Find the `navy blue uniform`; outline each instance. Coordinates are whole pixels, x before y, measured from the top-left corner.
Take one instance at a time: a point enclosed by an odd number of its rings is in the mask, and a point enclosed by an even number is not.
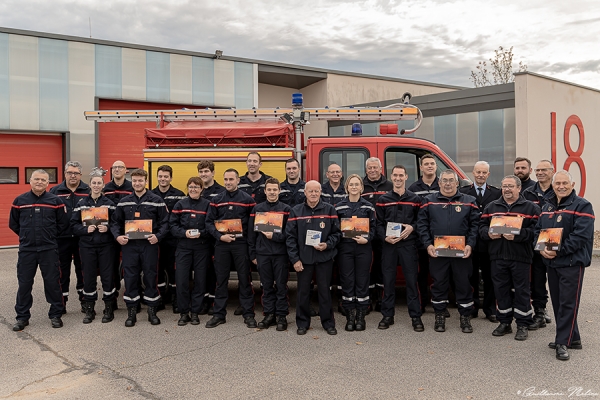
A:
[[[335,207],[336,205],[347,197],[343,183],[341,180],[339,187],[335,191],[332,187],[329,181],[321,185],[322,189],[321,198],[324,202],[332,205]]]
[[[235,266],[238,276],[240,305],[243,309],[243,318],[254,317],[254,301],[250,270],[247,240],[248,236],[248,223],[252,209],[256,204],[252,197],[243,191],[237,189],[232,192],[226,191],[214,197],[211,203],[206,224],[209,233],[216,239],[215,252],[215,260],[216,284],[214,308],[214,315],[225,320],[228,295],[228,285],[231,265]],[[236,237],[235,241],[228,243],[219,240],[223,234],[216,228],[215,223],[220,221],[240,219],[243,231],[242,237]]]
[[[335,327],[330,290],[333,260],[337,253],[336,247],[341,237],[339,220],[334,207],[320,200],[313,209],[306,203],[295,206],[291,211],[286,230],[286,240],[288,255],[292,264],[301,261],[303,265],[303,271],[297,273],[298,284],[296,318],[297,327],[309,329],[310,325],[310,289],[312,276],[315,272],[318,292],[319,312],[322,326],[326,329]],[[321,233],[321,243],[327,243],[327,248],[321,252],[313,247],[305,244],[308,230],[313,230]]]
[[[216,281],[216,276],[213,259],[214,253],[214,239],[211,235],[212,245],[209,250],[209,264],[207,268],[206,279],[206,291],[204,300],[208,305],[208,307],[213,304],[215,295]],[[215,196],[225,191],[226,189],[216,181],[213,181],[213,184],[209,187],[203,189],[201,196],[211,202]]]
[[[148,306],[157,307],[160,303],[161,298],[157,284],[158,260],[158,244],[151,245],[147,239],[130,239],[126,245],[122,246],[123,257],[122,262],[125,284],[125,291],[123,297],[128,308],[137,306],[140,300],[140,291],[139,284],[140,273],[143,272],[144,288],[144,300]],[[114,238],[125,234],[125,220],[152,220],[152,232],[160,242],[166,235],[168,231],[168,210],[162,199],[147,189],[140,198],[136,193],[123,197],[117,205],[113,220],[110,226]]]
[[[556,332],[555,343],[570,346],[572,342],[581,340],[577,321],[584,271],[591,263],[595,216],[591,203],[585,199],[576,195],[574,190],[570,195],[562,199],[558,205],[549,202],[545,204],[535,229],[534,243],[536,242],[541,230],[548,228],[563,228],[561,246],[554,259],[542,259],[548,270],[548,281],[556,324]]]
[[[305,187],[305,183],[301,178],[297,183],[293,185],[289,183],[287,179],[280,184],[281,188],[279,196],[279,201],[290,206],[292,208],[297,205],[304,203],[306,197],[304,191]]]
[[[238,189],[250,195],[257,204],[266,201],[266,196],[264,192],[265,187],[265,183],[267,179],[272,177],[259,171],[260,177],[258,180],[254,181],[250,180],[247,173],[243,176],[240,177],[240,181],[238,185]]]
[[[79,296],[79,300],[83,300],[83,283],[81,259],[79,252],[79,238],[73,234],[72,230],[70,227],[58,237],[58,249],[61,267],[61,289],[66,302],[68,299],[71,271],[71,264],[75,264],[76,282],[76,289]],[[71,191],[64,180],[62,183],[50,189],[49,192],[59,197],[63,201],[67,208],[67,214],[70,219],[74,208],[80,199],[87,196],[90,192],[89,186],[81,181],[75,191]]]
[[[521,189],[521,193],[522,193],[535,185],[537,182],[533,180],[530,178],[528,178],[528,179],[524,181],[522,179],[521,184],[522,184]]]
[[[287,284],[289,276],[289,261],[287,253],[285,230],[291,209],[288,205],[278,201],[272,203],[267,201],[256,205],[252,211],[249,222],[249,251],[251,260],[256,260],[261,283],[263,289],[262,302],[265,315],[271,314],[286,316],[289,312],[288,289]],[[283,219],[281,232],[274,233],[271,240],[260,232],[254,231],[254,227],[257,213],[266,213],[281,214]]]
[[[61,199],[52,194],[45,192],[38,196],[31,191],[17,197],[13,202],[10,213],[9,222],[9,228],[19,236],[19,249],[17,267],[18,288],[15,308],[17,320],[28,321],[31,315],[30,310],[33,303],[32,288],[36,272],[39,265],[44,283],[45,300],[51,305],[48,314],[49,318],[61,317],[65,309],[60,284],[60,265],[57,238],[61,233],[69,228],[69,218],[64,204]]]
[[[422,301],[418,285],[418,258],[417,245],[418,241],[417,228],[417,219],[421,201],[419,196],[407,190],[401,195],[391,191],[380,197],[376,205],[377,223],[377,235],[383,243],[383,253],[382,266],[384,290],[383,300],[381,306],[381,312],[384,317],[393,317],[395,313],[395,286],[397,275],[397,266],[401,265],[406,284],[408,312],[411,318],[421,317],[422,313]],[[388,222],[400,223],[412,226],[413,230],[409,236],[395,244],[391,244],[385,241]]]
[[[103,301],[109,301],[116,297],[116,290],[114,285],[112,264],[113,260],[113,246],[114,238],[109,229],[102,234],[97,228],[91,233],[88,232],[88,227],[83,225],[81,215],[83,210],[91,209],[99,207],[106,208],[108,213],[107,227],[113,216],[116,208],[113,202],[109,200],[106,196],[102,195],[94,200],[90,194],[88,197],[81,198],[73,211],[71,218],[71,227],[74,234],[79,237],[79,244],[82,263],[83,275],[83,293],[84,301],[89,302],[94,302],[98,299],[97,290],[97,275],[100,274],[103,292]]]

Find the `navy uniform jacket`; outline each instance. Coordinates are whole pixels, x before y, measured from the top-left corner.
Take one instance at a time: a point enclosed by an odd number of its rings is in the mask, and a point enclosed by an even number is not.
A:
[[[68,218],[70,219],[72,214],[73,210],[81,198],[87,197],[90,192],[89,186],[85,183],[81,181],[75,191],[71,191],[67,186],[65,180],[63,182],[49,190],[50,193],[55,195],[59,197],[63,201],[66,206]],[[71,237],[74,235],[70,226],[59,236],[62,238]]]
[[[514,261],[531,264],[533,256],[533,248],[531,244],[534,236],[535,226],[538,220],[540,212],[540,208],[532,202],[527,200],[521,195],[520,195],[516,202],[509,205],[502,197],[494,201],[487,205],[481,218],[479,230],[479,236],[480,240],[487,248],[488,253],[491,260],[501,260]],[[502,237],[492,240],[489,236],[488,232],[491,221],[494,216],[515,216],[523,218],[521,229],[519,235],[515,235],[514,240],[510,241]]]
[[[525,191],[522,187],[521,193],[526,199],[531,201],[536,204],[542,209],[547,202],[556,203],[556,195],[551,184],[546,191],[542,190],[538,182],[535,182],[535,184]]]
[[[459,188],[460,192],[470,195],[476,198],[476,203],[479,208],[479,212],[482,213],[487,205],[492,202],[502,197],[502,193],[500,189],[489,184],[486,184],[486,188],[482,197],[481,204],[477,197],[477,189],[474,183],[471,185]],[[487,250],[487,246],[480,241],[482,240],[478,240],[476,247],[472,250],[476,250],[480,252],[484,252]]]
[[[171,212],[176,203],[186,197],[185,193],[178,189],[170,185],[169,189],[165,193],[161,192],[159,186],[155,187],[152,192],[163,199],[168,209],[169,213]],[[176,241],[173,237],[169,231],[166,236],[165,240],[162,242],[172,246],[176,246]]]
[[[220,241],[220,237],[224,235],[215,228],[215,221],[234,219],[240,219],[242,224],[243,232],[243,237],[236,238],[234,243],[246,243],[248,236],[248,223],[252,209],[256,204],[252,197],[240,189],[236,189],[234,192],[225,191],[214,197],[213,201],[211,202],[206,223],[208,232],[217,240],[217,245],[227,244]]]
[[[296,185],[290,185],[287,179],[279,185],[281,188],[278,200],[288,205],[292,208],[295,206],[304,202],[306,197],[304,191],[305,187],[305,183],[301,178]]]
[[[401,247],[416,244],[418,239],[417,228],[417,222],[418,214],[421,203],[421,198],[417,195],[409,190],[405,190],[405,192],[401,197],[398,193],[391,191],[380,197],[376,205],[377,223],[377,234],[380,239],[385,245],[390,243],[385,242],[387,226],[387,222],[393,222],[411,225],[414,231],[405,239],[398,242],[395,246]]]
[[[97,228],[93,233],[88,233],[88,227],[83,225],[81,216],[82,210],[100,207],[105,207],[108,211],[108,223],[112,220],[116,208],[113,202],[109,200],[106,196],[101,194],[99,198],[94,200],[91,195],[80,199],[73,211],[70,222],[71,228],[74,234],[75,235],[80,237],[79,244],[80,247],[97,247],[114,243],[114,239],[110,229],[103,233],[99,232]]]
[[[264,255],[283,255],[287,254],[285,231],[291,208],[286,204],[279,201],[272,203],[267,201],[259,204],[254,207],[250,216],[248,230],[248,236],[250,259],[255,260],[257,254]],[[282,231],[279,233],[273,233],[272,239],[268,239],[260,232],[254,231],[254,226],[256,214],[260,212],[269,213],[283,214],[283,220]]]
[[[65,205],[60,198],[46,191],[39,196],[30,191],[16,197],[13,202],[10,213],[9,222],[9,228],[19,236],[19,251],[44,251],[58,248],[57,237],[69,227],[69,219]]]
[[[480,217],[479,209],[473,196],[468,195],[458,192],[451,197],[447,197],[439,193],[430,194],[423,199],[418,215],[417,230],[422,243],[426,248],[434,243],[434,236],[465,236],[465,244],[470,246],[474,250],[476,243]]]
[[[292,264],[300,260],[304,264],[313,264],[320,263],[332,260],[337,253],[336,246],[341,238],[341,234],[338,216],[334,207],[320,200],[314,208],[309,207],[306,202],[298,205],[293,208],[289,217],[286,229],[286,240],[288,255]],[[307,230],[313,230],[321,232],[321,242],[327,244],[327,248],[322,251],[318,251],[313,246],[305,245]]]
[[[170,232],[174,238],[178,239],[178,248],[193,249],[196,244],[213,243],[213,238],[209,233],[206,226],[206,220],[210,206],[210,202],[206,198],[193,199],[188,196],[176,203],[171,212],[169,219]],[[200,232],[200,237],[195,239],[186,238],[186,231],[189,229],[196,229]]]
[[[144,194],[139,198],[135,193],[124,197],[117,205],[113,220],[110,226],[111,231],[115,239],[120,236],[125,234],[125,220],[152,220],[152,233],[155,234],[159,241],[165,238],[169,229],[168,221],[169,215],[166,205],[162,199],[147,189]]]
[[[380,197],[393,189],[393,183],[387,179],[384,175],[380,175],[382,176],[376,181],[370,181],[366,175],[363,179],[364,190],[361,197],[368,201],[375,207],[377,202]]]
[[[340,223],[342,218],[350,218],[354,217],[361,218],[367,218],[369,222],[369,233],[367,239],[369,243],[374,239],[376,230],[376,225],[375,210],[372,204],[368,201],[360,197],[358,202],[352,202],[347,198],[339,203],[335,207]],[[356,244],[355,240],[351,238],[345,238],[341,237],[341,242],[352,243]]]
[[[104,195],[116,205],[118,204],[120,200],[126,196],[133,194],[134,190],[131,181],[125,179],[123,184],[119,186],[112,180],[106,184],[103,191]]]
[[[337,190],[333,189],[329,181],[322,185],[322,189],[321,198],[324,202],[335,206],[347,197],[344,186],[343,181],[341,181],[339,186]]]
[[[521,189],[521,193],[529,188],[534,186],[537,182],[533,180],[530,178],[526,179],[528,180],[522,181],[521,180],[522,185]]]
[[[408,190],[418,195],[422,198],[430,194],[436,193],[440,190],[438,177],[436,176],[434,180],[431,185],[427,185],[427,184],[423,182],[422,177],[409,186]]]
[[[246,193],[252,197],[256,203],[261,203],[266,201],[266,196],[264,192],[265,187],[265,183],[267,179],[272,177],[259,171],[260,177],[257,181],[251,181],[248,177],[248,172],[243,176],[240,177],[240,181],[238,185],[238,189]]]
[[[543,208],[539,219],[535,229],[534,246],[542,229],[551,228],[563,228],[561,246],[554,259],[547,259],[542,257],[544,264],[548,267],[555,268],[571,266],[576,267],[588,267],[591,263],[594,229],[594,224],[595,216],[591,203],[585,199],[576,195],[574,190],[570,195],[563,199],[557,207],[555,203],[546,203]]]
[[[217,195],[225,191],[226,189],[216,181],[213,181],[213,185],[210,186],[203,189],[201,196],[202,197],[212,202],[213,198]]]

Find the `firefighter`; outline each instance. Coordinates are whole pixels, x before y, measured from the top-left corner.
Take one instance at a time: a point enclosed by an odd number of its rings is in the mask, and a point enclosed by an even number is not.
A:
[[[552,321],[547,313],[546,308],[548,300],[548,292],[546,287],[547,279],[547,270],[541,254],[535,251],[531,267],[530,283],[531,285],[531,298],[534,309],[534,320],[541,328],[546,327],[546,324]],[[554,165],[548,160],[541,160],[537,165],[534,171],[537,179],[537,183],[522,192],[525,198],[535,203],[543,210],[545,204],[556,202],[556,194],[552,187],[552,180],[555,170]]]
[[[225,191],[224,187],[214,180],[215,171],[215,167],[213,162],[209,160],[202,160],[197,164],[198,176],[202,179],[204,187],[201,196],[212,202],[212,199],[219,194]],[[201,315],[214,315],[214,310],[213,306],[215,294],[216,278],[213,259],[214,251],[214,238],[210,234],[210,240],[212,241],[212,245],[209,250],[210,251],[206,277],[206,291],[201,309],[199,313]]]
[[[17,197],[13,202],[10,213],[9,222],[9,228],[19,236],[19,247],[17,269],[18,288],[15,307],[16,315],[16,322],[13,327],[13,331],[21,331],[28,325],[31,315],[30,310],[33,303],[32,288],[38,265],[41,271],[44,282],[44,289],[46,300],[50,305],[48,314],[53,328],[59,328],[63,326],[61,317],[65,309],[60,283],[60,265],[57,238],[62,232],[68,229],[69,220],[65,205],[61,199],[46,191],[49,181],[49,174],[45,171],[40,169],[33,172],[30,178],[31,191],[25,193]]]
[[[517,157],[514,162],[514,175],[518,177],[521,181],[521,194],[526,190],[535,185],[536,182],[529,177],[533,171],[531,166],[531,162],[528,158],[522,157]]]
[[[491,274],[491,266],[490,257],[487,251],[487,246],[478,238],[477,243],[472,253],[473,267],[473,271],[470,282],[474,292],[474,309],[472,314],[472,318],[477,318],[479,309],[482,309],[486,318],[491,322],[497,322],[496,313],[494,289]],[[474,164],[473,170],[474,184],[460,188],[460,192],[470,195],[476,198],[476,203],[481,214],[489,203],[500,198],[502,194],[501,190],[486,182],[490,175],[490,165],[485,161],[479,161]],[[481,279],[483,282],[483,287],[484,291],[483,302],[480,302],[479,289]]]
[[[177,245],[177,240],[168,232],[166,236],[159,242],[159,262],[158,285],[162,300],[160,308],[164,310],[164,303],[167,302],[165,298],[167,290],[165,279],[165,272],[168,279],[173,313],[178,313],[175,271],[175,253]],[[151,191],[155,194],[162,198],[166,205],[170,213],[177,202],[185,198],[185,193],[171,185],[173,177],[173,170],[171,166],[167,165],[160,165],[157,170],[157,175],[158,185]]]
[[[245,175],[241,177],[238,188],[252,197],[257,204],[266,201],[266,197],[264,192],[266,180],[271,177],[263,173],[260,169],[262,165],[262,158],[258,152],[249,152],[246,161],[247,171]]]
[[[82,323],[91,323],[95,318],[94,306],[98,298],[97,289],[97,276],[99,271],[101,279],[103,294],[102,299],[105,305],[102,322],[107,323],[114,319],[114,312],[113,308],[117,293],[114,285],[112,264],[114,239],[108,227],[109,221],[111,221],[115,210],[115,205],[102,192],[104,185],[103,177],[106,171],[99,168],[93,168],[90,174],[90,181],[91,193],[86,197],[80,199],[73,211],[71,219],[71,226],[74,234],[80,238],[79,243],[83,274],[83,292],[85,316]],[[82,214],[98,208],[104,209],[107,219],[92,221],[88,218],[82,218]]]
[[[83,304],[83,282],[81,260],[79,252],[79,237],[74,235],[70,226],[58,237],[58,249],[61,267],[61,288],[64,299],[66,312],[66,302],[68,301],[71,271],[71,265],[75,264],[76,288],[81,306],[82,313],[84,311]],[[70,220],[73,210],[80,199],[88,196],[90,189],[88,185],[81,181],[82,171],[82,165],[77,161],[68,161],[65,166],[65,180],[58,185],[50,189],[50,193],[59,196],[66,206],[67,214]]]
[[[434,330],[438,332],[445,332],[445,319],[444,312],[447,308],[448,300],[449,279],[451,274],[455,285],[455,294],[460,316],[460,326],[463,333],[472,333],[473,329],[470,322],[473,306],[473,291],[469,281],[472,271],[472,262],[471,255],[477,238],[480,213],[474,197],[458,192],[458,186],[459,182],[457,174],[451,170],[445,170],[440,177],[441,184],[439,193],[430,194],[423,199],[418,216],[417,230],[422,242],[426,248],[430,257],[430,272],[433,282],[431,288],[435,319]],[[465,245],[462,258],[438,257],[434,245],[435,236],[463,236]]]
[[[116,205],[117,205],[122,198],[133,193],[133,188],[130,180],[126,180],[127,169],[123,161],[118,160],[113,163],[111,170],[112,179],[104,186],[104,195]],[[118,297],[118,293],[121,288],[121,282],[122,276],[119,267],[121,263],[121,246],[118,242],[114,241],[113,246],[113,259],[112,264],[114,281]],[[114,305],[117,306],[117,302],[115,297]]]
[[[298,204],[304,203],[305,199],[304,188],[305,190],[305,182],[300,177],[300,165],[297,159],[291,158],[286,161],[285,168],[286,176],[286,180],[281,183],[281,190],[279,196],[279,201],[290,206],[292,208]]]
[[[331,163],[328,167],[326,175],[327,179],[326,183],[322,184],[321,191],[321,196],[324,202],[335,206],[347,197],[343,183],[343,176],[341,167],[337,163]]]
[[[362,222],[367,221],[368,225],[366,232],[352,237],[341,238],[339,243],[337,260],[339,264],[339,274],[342,291],[342,305],[345,311],[347,321],[345,327],[345,331],[362,331],[366,329],[365,317],[369,303],[369,273],[373,258],[371,242],[375,236],[375,210],[372,204],[361,196],[364,189],[363,182],[359,175],[351,174],[345,182],[345,189],[348,197],[336,205],[336,211],[341,224],[347,219],[346,223],[356,221],[360,218]]]
[[[382,173],[382,165],[380,159],[376,157],[367,158],[365,165],[366,169],[366,175],[363,180],[364,186],[362,197],[368,201],[375,207],[378,200],[381,196],[393,189],[393,184]],[[380,312],[383,286],[382,269],[381,271],[382,248],[383,244],[379,236],[376,234],[371,243],[373,251],[373,260],[370,275],[370,303],[375,301],[375,310]]]
[[[276,178],[268,178],[265,184],[266,201],[255,206],[250,217],[248,230],[249,234],[249,251],[252,262],[257,265],[261,284],[263,289],[262,300],[264,315],[264,319],[258,323],[258,328],[267,329],[271,326],[276,325],[276,331],[287,331],[288,322],[286,317],[289,313],[288,290],[287,284],[289,276],[289,259],[287,254],[285,230],[291,207],[279,201],[280,185]],[[258,228],[255,222],[258,213],[281,215],[281,226],[277,226],[274,231],[268,230],[254,231]]]
[[[407,305],[413,328],[417,332],[424,332],[424,326],[421,318],[422,314],[422,307],[418,284],[418,243],[416,227],[418,214],[421,201],[419,196],[406,189],[406,183],[408,176],[406,169],[403,165],[393,166],[391,178],[393,183],[393,190],[381,196],[376,204],[377,224],[377,234],[383,242],[382,274],[384,286],[383,299],[381,307],[382,319],[379,324],[378,329],[385,329],[394,324],[395,304],[395,286],[397,275],[397,266],[401,265],[406,284]],[[401,223],[400,236],[388,235],[388,224]]]
[[[164,238],[169,228],[168,223],[169,214],[166,205],[160,197],[146,189],[148,174],[142,168],[131,171],[133,194],[123,197],[117,205],[113,220],[110,226],[113,236],[122,247],[123,255],[122,261],[125,285],[124,299],[128,310],[128,317],[125,322],[125,327],[132,327],[137,323],[136,313],[141,298],[139,285],[140,281],[140,275],[143,271],[144,292],[143,297],[148,307],[148,320],[153,326],[161,323],[156,313],[161,300],[157,284],[158,260],[158,242]],[[125,226],[127,222],[138,227],[135,231],[126,231]],[[139,228],[140,225],[151,225],[151,231],[146,234],[139,234],[147,230]],[[129,235],[135,235],[142,238],[129,239]]]
[[[528,336],[528,331],[539,329],[532,319],[533,311],[530,300],[529,273],[533,252],[532,243],[535,226],[539,217],[540,211],[539,207],[526,199],[520,194],[522,183],[521,179],[514,175],[507,175],[501,182],[502,197],[489,203],[484,209],[479,229],[479,234],[482,244],[486,246],[491,262],[491,277],[493,281],[497,306],[497,316],[500,323],[492,334],[496,336],[502,336],[512,332],[512,320],[516,319],[517,327],[515,340],[526,340]],[[521,225],[519,234],[511,234],[489,233],[492,217],[521,217]]]
[[[337,253],[336,246],[340,239],[341,235],[338,217],[334,207],[321,200],[321,185],[315,180],[306,183],[305,189],[306,203],[295,206],[291,211],[286,230],[286,240],[288,255],[297,274],[298,285],[296,315],[297,335],[305,335],[310,326],[310,290],[312,275],[316,272],[316,278],[319,301],[319,313],[322,325],[328,334],[337,335],[333,313],[330,288],[333,263],[333,259]],[[309,243],[318,242],[318,244],[307,244],[307,239]]]
[[[544,206],[535,229],[535,242],[539,236],[542,229],[553,228],[562,228],[562,238],[559,250],[543,249],[539,251],[548,270],[548,282],[556,325],[556,333],[555,340],[548,345],[556,350],[556,359],[567,361],[570,357],[567,349],[581,349],[582,345],[577,320],[585,268],[591,264],[592,249],[593,245],[595,215],[591,203],[585,199],[577,195],[574,190],[575,183],[568,171],[559,171],[552,177],[552,185],[557,200],[548,202]]]
[[[204,296],[206,291],[206,274],[212,255],[213,239],[206,229],[206,219],[211,202],[201,196],[204,186],[202,179],[198,177],[190,177],[187,182],[188,196],[176,203],[170,214],[169,223],[172,236],[178,240],[176,255],[176,263],[177,267],[175,273],[177,295],[176,297],[180,318],[178,322],[178,326],[184,326],[188,323],[195,325],[200,324],[199,315],[202,309]],[[190,275],[193,270],[194,287],[190,294]]]
[[[226,322],[226,309],[228,297],[228,284],[231,265],[237,270],[239,287],[239,298],[245,325],[249,328],[257,328],[254,310],[254,296],[251,281],[247,240],[248,236],[248,222],[252,209],[256,204],[252,197],[237,187],[240,181],[238,170],[231,168],[225,171],[223,179],[226,191],[215,197],[211,203],[206,223],[208,231],[216,240],[215,251],[215,259],[216,285],[214,309],[214,315],[206,324],[206,328],[213,328]]]

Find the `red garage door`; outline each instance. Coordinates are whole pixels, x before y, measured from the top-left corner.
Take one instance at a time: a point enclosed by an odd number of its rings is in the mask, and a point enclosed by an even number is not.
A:
[[[18,245],[18,237],[8,227],[8,222],[11,205],[15,197],[31,189],[28,180],[33,171],[40,168],[45,169],[50,175],[51,183],[48,188],[63,180],[64,154],[63,138],[62,134],[6,134],[0,133],[0,147],[2,154],[0,158],[0,246]]]

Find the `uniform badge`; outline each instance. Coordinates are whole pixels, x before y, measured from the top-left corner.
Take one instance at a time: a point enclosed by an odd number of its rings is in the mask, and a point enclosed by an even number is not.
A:
[[[233,206],[230,205],[229,208],[229,210],[233,210]]]
[[[557,222],[560,222],[562,219],[562,215],[559,215],[557,218]]]
[[[306,221],[308,225],[309,224],[311,223],[311,219],[307,219]]]
[[[322,229],[326,228],[325,227],[325,222],[320,222],[319,227]]]
[[[461,212],[461,208],[458,204],[455,208],[456,212]]]
[[[369,198],[373,198],[373,194],[370,194]]]
[[[192,219],[193,218],[196,218],[196,214],[191,214]]]

